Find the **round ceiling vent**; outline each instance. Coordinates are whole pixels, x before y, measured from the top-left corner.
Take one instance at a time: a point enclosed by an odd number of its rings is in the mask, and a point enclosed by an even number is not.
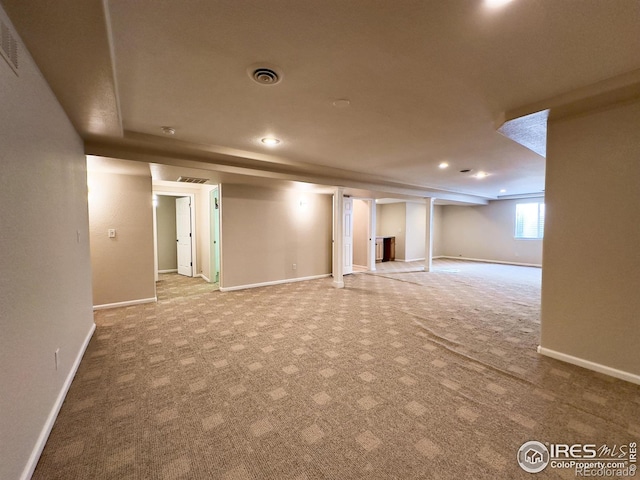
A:
[[[278,67],[262,62],[264,63],[254,64],[248,67],[247,72],[249,76],[257,83],[261,85],[274,85],[278,83],[282,80],[283,76],[280,69]]]
[[[278,83],[280,79],[277,73],[271,69],[265,68],[258,68],[253,73],[253,78],[257,83],[265,85],[272,85]]]

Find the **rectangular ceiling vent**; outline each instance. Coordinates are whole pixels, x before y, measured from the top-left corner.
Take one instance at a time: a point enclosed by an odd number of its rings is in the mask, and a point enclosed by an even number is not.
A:
[[[200,184],[204,184],[206,183],[210,180],[205,178],[190,177],[180,176],[177,181],[180,182],[187,183]]]
[[[9,28],[4,22],[0,20],[0,52],[15,74],[18,75],[18,42]]]

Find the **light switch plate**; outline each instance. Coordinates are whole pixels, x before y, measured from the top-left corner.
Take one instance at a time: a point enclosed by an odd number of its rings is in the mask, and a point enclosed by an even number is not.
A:
[[[116,236],[116,230],[114,229],[108,229],[108,237],[111,238],[115,238]]]

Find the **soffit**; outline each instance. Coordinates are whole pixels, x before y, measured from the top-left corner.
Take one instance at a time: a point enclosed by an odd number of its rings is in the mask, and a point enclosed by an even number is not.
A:
[[[544,187],[544,158],[496,132],[507,114],[532,104],[544,110],[544,99],[567,97],[587,86],[640,69],[640,2],[587,0],[572,2],[515,0],[501,9],[489,10],[482,1],[417,2],[412,1],[374,2],[333,0],[212,2],[175,2],[108,0],[101,15],[102,1],[64,2],[25,2],[2,0],[10,14],[68,113],[85,139],[118,143],[123,137],[113,130],[93,132],[89,112],[101,98],[107,120],[121,117],[129,141],[170,150],[174,159],[185,145],[199,145],[202,152],[245,158],[253,168],[297,175],[317,176],[319,170],[331,168],[323,177],[348,179],[356,175],[372,175],[416,189],[461,193],[494,199],[502,188],[510,194],[540,192]],[[277,65],[285,74],[281,83],[266,87],[255,84],[246,73],[247,67],[258,62]],[[163,125],[176,127],[176,146],[172,150],[159,135]],[[258,140],[269,133],[283,140],[277,149],[269,150]],[[463,167],[491,173],[482,180],[458,173]],[[350,107],[339,109],[331,105],[334,99],[350,98]],[[440,171],[439,162],[447,161],[451,167]],[[59,55],[58,43],[69,51]],[[39,11],[36,4],[50,5]],[[71,71],[75,82],[67,81]]]

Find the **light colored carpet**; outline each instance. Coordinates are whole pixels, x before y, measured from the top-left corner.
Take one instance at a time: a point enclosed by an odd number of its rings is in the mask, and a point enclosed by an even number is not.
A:
[[[440,260],[432,273],[419,272],[420,264],[385,265],[375,274],[358,273],[345,278],[346,289],[332,289],[331,278],[222,294],[196,279],[164,274],[158,284],[159,303],[96,312],[96,330],[33,477],[37,479],[401,479],[534,478],[516,465],[517,450],[524,441],[622,443],[640,438],[640,387],[538,355],[540,269]],[[546,470],[535,478],[574,478],[574,473]]]

